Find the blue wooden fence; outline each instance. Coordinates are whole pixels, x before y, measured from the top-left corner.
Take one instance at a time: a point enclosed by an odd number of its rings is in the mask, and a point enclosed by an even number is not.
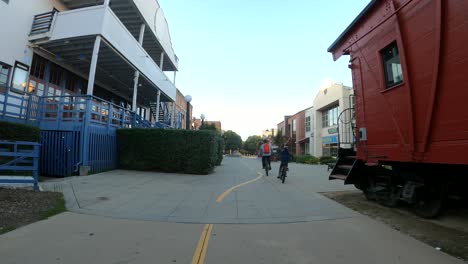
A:
[[[14,184],[29,183],[33,184],[34,190],[38,191],[38,179],[39,157],[40,144],[36,142],[14,141],[15,142],[7,141],[0,141],[0,158],[2,158],[0,164],[0,171],[10,171],[19,172],[17,171],[25,172],[30,171],[31,176],[3,175],[0,176],[0,183]]]
[[[145,128],[171,128],[167,124],[160,122],[153,124],[126,108],[117,105],[94,96],[85,95],[65,96],[39,96],[31,95],[19,96],[8,93],[4,95],[0,93],[0,120],[28,123],[39,126],[41,130],[41,150],[40,173],[44,175],[67,176],[77,174],[80,166],[89,166],[92,172],[98,172],[117,168],[116,128],[140,127]]]
[[[41,148],[40,171],[42,175],[59,176],[70,176],[76,174],[81,159],[80,136],[80,131],[47,131],[43,130],[41,133],[41,143],[43,147]]]

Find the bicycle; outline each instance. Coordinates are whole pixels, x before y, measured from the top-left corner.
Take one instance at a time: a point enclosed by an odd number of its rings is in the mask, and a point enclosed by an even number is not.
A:
[[[289,166],[285,165],[281,167],[280,172],[279,178],[282,182],[284,185],[285,179],[287,176],[288,167]]]
[[[265,173],[266,171],[266,176],[268,176],[268,171],[271,170],[271,165],[269,161],[269,157],[262,157],[262,161],[264,165]]]

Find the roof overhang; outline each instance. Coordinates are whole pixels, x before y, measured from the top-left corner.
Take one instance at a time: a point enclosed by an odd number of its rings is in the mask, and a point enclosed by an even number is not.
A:
[[[310,142],[310,138],[308,137],[304,137],[306,138],[303,138],[299,140],[296,141],[297,144],[308,143]]]
[[[337,50],[348,35],[360,21],[360,20],[368,14],[380,0],[372,0],[364,9],[340,35],[330,46],[327,50],[327,52],[331,52],[333,55],[334,60],[336,60],[342,55],[348,55],[348,51],[346,50]]]

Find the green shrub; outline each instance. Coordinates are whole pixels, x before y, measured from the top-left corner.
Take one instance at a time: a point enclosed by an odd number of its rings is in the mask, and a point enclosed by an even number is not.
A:
[[[223,161],[224,145],[224,139],[221,137],[217,137],[217,158],[215,164],[217,166],[221,165],[222,159]]]
[[[320,164],[325,164],[334,163],[336,162],[336,158],[335,157],[327,156],[321,156],[319,160]]]
[[[304,155],[295,155],[293,159],[296,163],[313,164],[318,164],[319,160],[319,159],[315,157],[308,154]]]
[[[306,155],[304,161],[304,163],[309,164],[317,164],[319,163],[319,159],[316,157],[310,155]]]
[[[220,164],[222,159],[222,148],[218,147],[222,143],[217,135],[213,131],[175,130],[134,128],[132,129],[119,129],[117,132],[117,137],[119,157],[119,167],[123,169],[142,170],[172,172],[196,174],[206,174],[212,171],[216,164]]]
[[[18,123],[8,122],[4,121],[0,121],[0,140],[20,141],[24,141],[39,142],[40,138],[40,129],[34,126]]]

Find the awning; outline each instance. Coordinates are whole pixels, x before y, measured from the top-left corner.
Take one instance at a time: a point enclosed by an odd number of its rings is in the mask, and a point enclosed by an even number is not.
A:
[[[310,137],[306,137],[304,138],[303,138],[299,140],[296,141],[296,145],[298,142],[300,144],[305,143],[309,143],[310,141]]]

